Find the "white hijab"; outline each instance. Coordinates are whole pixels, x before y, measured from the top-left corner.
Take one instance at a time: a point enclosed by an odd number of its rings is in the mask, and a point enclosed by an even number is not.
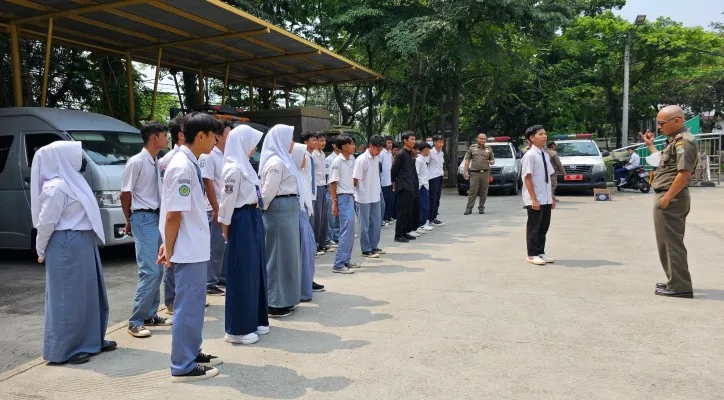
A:
[[[38,150],[34,155],[31,172],[31,208],[33,225],[38,228],[40,209],[41,211],[40,195],[44,188],[55,187],[71,198],[81,203],[90,221],[94,231],[102,242],[105,243],[104,231],[97,201],[89,185],[79,171],[82,165],[83,153],[81,142],[73,141],[56,141]]]
[[[300,176],[302,175],[301,169],[307,153],[307,146],[303,144],[295,143],[293,151],[291,155],[294,162],[294,164],[297,169]],[[313,215],[313,206],[311,194],[311,188],[309,187],[309,183],[307,179],[303,177],[302,182],[305,189],[303,194],[300,190],[300,198],[303,196],[307,197],[303,200],[303,204],[306,206],[308,215]],[[307,160],[310,161],[314,160]]]
[[[259,179],[249,160],[249,155],[253,149],[257,146],[264,133],[254,129],[247,125],[240,125],[229,132],[224,152],[225,162],[223,169],[223,173],[232,168],[236,168],[240,170],[245,179],[255,185],[259,185]]]
[[[305,189],[304,178],[299,172],[294,163],[288,150],[292,146],[294,127],[280,124],[271,128],[267,135],[262,147],[259,164],[259,174],[261,176],[268,161],[275,156],[279,158],[285,166],[295,178],[299,196],[300,207],[305,207],[309,210],[312,209],[311,196],[309,196],[309,201],[307,204],[307,198],[304,194]]]

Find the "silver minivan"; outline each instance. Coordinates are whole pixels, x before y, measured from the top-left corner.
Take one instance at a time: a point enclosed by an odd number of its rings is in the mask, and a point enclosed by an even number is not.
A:
[[[71,140],[80,141],[84,150],[85,167],[82,173],[92,189],[98,202],[104,227],[106,246],[133,243],[133,239],[124,234],[125,221],[120,202],[121,180],[126,161],[141,150],[143,143],[139,130],[121,121],[98,114],[80,111],[46,108],[24,107],[20,108],[0,108],[0,211],[0,249],[35,249],[35,234],[30,211],[30,174],[33,157],[38,149],[57,140]]]

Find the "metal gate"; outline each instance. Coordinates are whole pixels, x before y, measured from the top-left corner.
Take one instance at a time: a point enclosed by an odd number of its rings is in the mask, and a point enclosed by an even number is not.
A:
[[[697,169],[692,176],[692,181],[700,184],[706,182],[712,182],[717,184],[721,184],[721,171],[722,133],[711,133],[709,134],[702,134],[696,135],[696,145],[699,157]]]

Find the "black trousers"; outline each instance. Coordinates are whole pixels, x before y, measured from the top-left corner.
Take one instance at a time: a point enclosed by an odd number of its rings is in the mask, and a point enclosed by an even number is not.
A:
[[[393,210],[395,205],[394,202],[394,193],[392,190],[392,185],[388,186],[382,186],[382,193],[384,200],[385,204],[385,208],[383,211],[383,220],[390,220],[393,216]]]
[[[442,192],[443,181],[443,177],[441,176],[429,180],[429,191],[430,195],[429,202],[429,214],[427,219],[430,221],[436,220],[438,215],[439,206]]]
[[[416,230],[418,228],[417,223],[419,216],[419,205],[417,193],[408,191],[400,191],[396,193],[397,220],[395,228],[395,236],[402,236],[409,232]]]
[[[528,216],[526,233],[527,251],[529,257],[535,257],[545,253],[546,235],[550,226],[552,205],[548,204],[549,205],[541,205],[539,210],[534,210],[531,206],[526,207]]]

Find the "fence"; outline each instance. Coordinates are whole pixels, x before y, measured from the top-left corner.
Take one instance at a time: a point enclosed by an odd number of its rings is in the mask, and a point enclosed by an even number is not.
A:
[[[721,162],[722,146],[722,138],[724,134],[720,133],[710,133],[708,134],[695,134],[697,151],[699,156],[699,160],[697,168],[692,177],[692,182],[697,183],[712,182],[717,184],[721,184],[721,170],[722,166]],[[641,157],[643,165],[647,171],[653,170],[656,166],[647,165],[645,157],[649,155],[648,149],[643,145],[636,148],[636,152]],[[666,144],[666,137],[660,136],[655,140],[654,144],[658,150],[662,150]]]

